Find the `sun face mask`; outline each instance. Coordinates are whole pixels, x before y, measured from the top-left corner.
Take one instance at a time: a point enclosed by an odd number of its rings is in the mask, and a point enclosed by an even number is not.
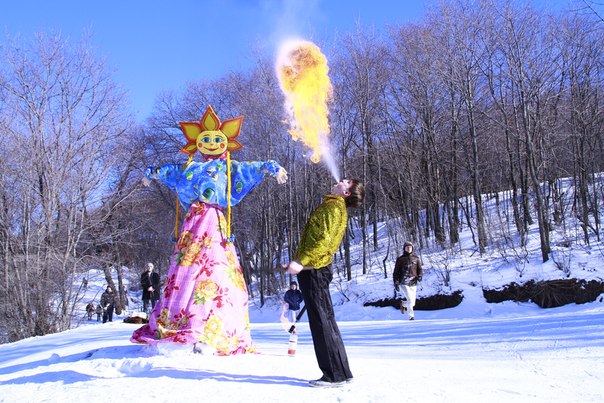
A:
[[[241,116],[221,122],[211,106],[209,106],[199,122],[180,122],[181,128],[188,142],[180,151],[191,156],[198,150],[207,160],[225,158],[227,152],[235,151],[242,148],[242,145],[235,139],[239,136],[243,120],[243,116]]]

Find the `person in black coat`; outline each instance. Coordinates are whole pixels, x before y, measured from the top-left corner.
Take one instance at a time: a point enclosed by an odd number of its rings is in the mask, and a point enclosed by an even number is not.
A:
[[[287,310],[286,313],[287,317],[292,324],[296,322],[296,317],[300,310],[300,305],[303,301],[303,297],[301,291],[297,289],[298,285],[294,280],[290,284],[290,289],[286,292],[284,296],[284,300],[287,306]]]
[[[148,313],[149,301],[152,309],[154,308],[156,303],[159,299],[160,293],[160,278],[159,274],[154,272],[154,267],[153,263],[147,263],[146,267],[146,271],[141,274],[142,299],[143,301],[143,311]]]
[[[112,322],[112,320],[114,309],[115,297],[112,289],[109,285],[104,292],[101,297],[100,303],[103,309],[103,323],[106,323],[107,321]]]
[[[408,311],[409,316],[409,320],[414,320],[414,312],[413,308],[416,302],[417,287],[417,283],[422,280],[423,271],[420,258],[413,252],[413,244],[410,242],[405,242],[403,255],[399,256],[396,261],[393,276],[394,285],[396,293],[402,292],[402,297],[406,298],[401,303],[401,313]]]

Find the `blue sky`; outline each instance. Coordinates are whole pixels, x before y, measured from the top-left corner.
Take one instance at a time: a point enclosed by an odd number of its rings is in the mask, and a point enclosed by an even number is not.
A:
[[[115,72],[115,78],[129,93],[133,108],[139,118],[145,118],[151,111],[154,98],[163,90],[182,90],[187,82],[222,77],[227,71],[243,71],[250,66],[254,50],[274,53],[282,38],[295,36],[321,43],[329,42],[339,35],[353,31],[358,20],[362,26],[374,26],[378,32],[383,32],[386,26],[420,20],[425,6],[436,0],[176,0],[170,1],[146,0],[107,0],[103,1],[45,0],[37,1],[15,0],[4,3],[0,14],[0,33],[11,35],[19,34],[30,39],[34,32],[56,31],[77,42],[84,32],[89,32],[98,55],[105,57]],[[554,3],[567,3],[561,0]]]

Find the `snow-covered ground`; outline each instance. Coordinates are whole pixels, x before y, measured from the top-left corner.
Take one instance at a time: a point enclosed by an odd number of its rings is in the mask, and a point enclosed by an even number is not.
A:
[[[281,303],[278,298],[268,299],[263,307],[251,300],[252,335],[260,354],[224,357],[193,354],[190,349],[156,350],[128,342],[137,325],[122,323],[123,316],[108,324],[82,320],[77,328],[62,333],[32,338],[0,346],[0,401],[5,402],[232,402],[542,402],[604,402],[604,293],[591,303],[542,309],[532,303],[486,303],[482,288],[497,288],[509,283],[564,278],[574,278],[603,281],[604,277],[604,243],[593,241],[589,247],[576,241],[579,235],[553,231],[553,258],[542,264],[537,229],[532,227],[528,237],[528,248],[489,248],[487,255],[478,255],[468,230],[463,232],[461,242],[454,251],[443,251],[429,245],[420,251],[425,270],[424,278],[418,289],[418,297],[461,290],[465,298],[458,307],[435,311],[417,311],[412,322],[394,308],[363,307],[364,302],[393,297],[391,255],[388,270],[388,278],[384,278],[381,252],[373,254],[368,273],[363,275],[358,263],[354,268],[352,281],[345,281],[336,273],[332,287],[335,311],[349,356],[354,382],[338,389],[308,388],[308,380],[320,377],[305,317],[298,326],[300,337],[295,357],[287,356],[288,334],[280,323]],[[88,300],[97,299],[105,285],[101,273],[90,276],[87,298],[82,301],[82,311]],[[489,229],[494,238],[506,228],[492,225]],[[385,239],[385,225],[380,230],[380,240]]]
[[[115,322],[102,325],[95,322],[62,333],[28,339],[0,346],[0,400],[4,402],[171,402],[185,401],[240,402],[507,402],[603,402],[604,395],[604,303],[598,302],[543,310],[529,303],[521,304],[506,302],[466,311],[463,305],[445,311],[417,312],[417,321],[406,321],[394,308],[376,308],[346,307],[348,317],[380,316],[385,310],[399,315],[399,319],[339,321],[355,380],[341,389],[316,389],[307,386],[307,380],[320,377],[306,321],[299,324],[300,339],[296,356],[287,356],[288,334],[278,322],[278,311],[274,312],[274,323],[253,323],[252,334],[261,354],[224,357],[195,354],[188,350],[154,351],[127,341],[137,325]]]

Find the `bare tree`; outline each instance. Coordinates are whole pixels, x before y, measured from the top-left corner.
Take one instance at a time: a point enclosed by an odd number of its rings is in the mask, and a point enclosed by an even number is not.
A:
[[[603,122],[601,93],[602,63],[603,56],[602,47],[603,36],[601,29],[585,30],[581,28],[589,24],[585,17],[569,16],[556,26],[556,37],[560,42],[562,65],[568,78],[568,88],[566,95],[568,102],[567,115],[568,125],[571,135],[573,176],[575,185],[575,210],[582,229],[584,243],[590,244],[590,233],[600,240],[600,221],[598,205],[601,201],[597,191],[589,189],[597,183],[593,174],[602,170],[602,126]]]
[[[86,42],[72,46],[58,35],[38,35],[34,42],[9,41],[3,49],[0,86],[3,106],[0,117],[1,131],[10,138],[8,161],[19,170],[9,188],[16,190],[19,196],[12,200],[5,196],[3,209],[13,212],[11,227],[5,231],[5,287],[2,291],[1,318],[15,325],[8,336],[12,340],[69,328],[78,302],[81,297],[81,276],[89,256],[81,247],[80,242],[89,229],[100,223],[91,221],[87,212],[101,201],[105,182],[115,161],[117,140],[128,126],[128,119],[123,114],[124,100],[121,92],[112,80],[103,62],[95,58]]]
[[[380,158],[376,148],[378,140],[384,129],[385,121],[383,117],[384,103],[384,96],[387,79],[387,75],[384,62],[386,51],[371,32],[357,27],[356,33],[343,39],[344,49],[347,57],[342,57],[338,60],[337,67],[342,84],[338,89],[352,93],[346,98],[351,101],[348,105],[352,108],[350,116],[355,118],[354,126],[360,135],[360,154],[362,171],[361,178],[363,182],[369,185],[366,190],[367,195],[360,213],[363,247],[363,273],[367,273],[368,258],[366,226],[365,220],[367,216],[371,217],[372,235],[372,243],[374,251],[378,249],[377,227],[378,223],[378,213],[380,209]]]

